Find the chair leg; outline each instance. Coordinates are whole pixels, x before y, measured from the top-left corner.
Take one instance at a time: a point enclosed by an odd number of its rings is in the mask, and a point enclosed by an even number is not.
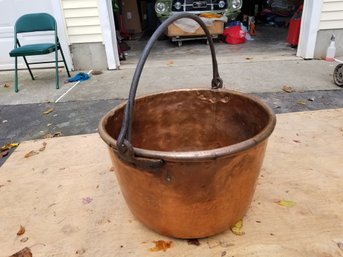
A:
[[[17,57],[15,57],[15,92],[17,93],[19,91],[18,84],[18,76],[17,61]]]
[[[61,54],[64,64],[66,70],[69,78],[70,77],[71,77],[67,64],[65,60],[64,54],[62,49],[60,45],[60,50]]]
[[[56,89],[59,89],[59,79],[58,64],[58,52],[56,48],[55,54],[55,58],[56,74]]]
[[[29,62],[28,64],[27,60],[25,56],[23,56],[24,61],[28,69],[31,76],[32,80],[36,80],[35,79],[29,66]]]

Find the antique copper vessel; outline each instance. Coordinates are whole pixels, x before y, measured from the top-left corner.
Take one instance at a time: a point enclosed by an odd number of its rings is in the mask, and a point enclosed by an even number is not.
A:
[[[104,116],[99,125],[100,136],[108,145],[118,181],[127,204],[134,216],[149,228],[161,234],[178,238],[201,238],[217,234],[226,230],[244,216],[250,205],[255,189],[257,180],[263,160],[268,138],[275,127],[276,119],[271,109],[257,98],[237,92],[221,89],[222,85],[218,72],[213,43],[206,27],[196,15],[183,14],[173,16],[160,26],[148,43],[137,66],[133,80],[128,101],[116,107]],[[135,99],[136,90],[144,63],[155,40],[171,22],[184,17],[195,19],[202,26],[208,38],[212,55],[213,69],[212,89],[187,89],[164,92],[146,96]]]

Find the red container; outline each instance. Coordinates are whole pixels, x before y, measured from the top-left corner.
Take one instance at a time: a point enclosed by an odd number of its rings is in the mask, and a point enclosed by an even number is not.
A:
[[[288,33],[287,42],[293,46],[297,46],[298,44],[300,32],[301,23],[301,19],[303,7],[303,5],[301,5],[298,9],[293,16],[290,21]]]
[[[297,19],[295,20],[291,19],[290,22],[288,33],[287,42],[293,46],[297,46],[298,44],[300,32],[301,19]]]

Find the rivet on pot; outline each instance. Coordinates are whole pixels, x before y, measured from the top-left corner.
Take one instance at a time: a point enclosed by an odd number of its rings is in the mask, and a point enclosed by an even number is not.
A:
[[[165,179],[167,182],[171,182],[172,178],[168,173],[165,178]]]

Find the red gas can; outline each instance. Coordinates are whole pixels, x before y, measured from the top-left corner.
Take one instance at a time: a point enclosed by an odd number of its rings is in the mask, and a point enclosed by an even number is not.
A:
[[[287,42],[293,47],[297,46],[298,44],[300,32],[301,20],[303,5],[301,5],[297,10],[293,16],[290,21],[288,33]]]

